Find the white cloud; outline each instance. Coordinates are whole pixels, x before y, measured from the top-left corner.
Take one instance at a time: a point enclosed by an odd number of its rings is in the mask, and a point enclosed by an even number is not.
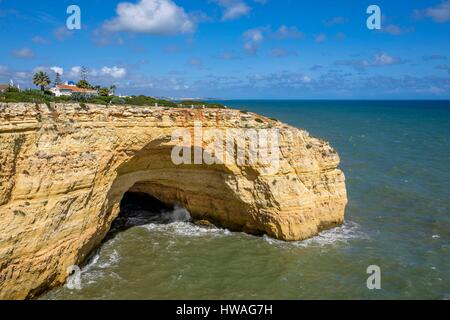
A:
[[[329,20],[327,20],[323,21],[323,24],[328,27],[331,26],[340,24],[344,24],[348,21],[345,17],[339,16],[335,16],[337,17],[334,17]]]
[[[124,44],[124,40],[121,36],[117,34],[113,34],[103,28],[96,28],[92,33],[92,39],[96,45],[100,46],[104,46],[112,44],[118,45],[122,45]]]
[[[49,74],[58,73],[63,76],[64,70],[62,67],[56,66],[38,66],[32,69],[32,73],[37,73],[35,72],[41,71],[45,72]]]
[[[34,68],[33,68],[32,72],[35,73],[39,71],[47,71],[48,69],[47,67],[43,66],[38,66]]]
[[[257,52],[259,46],[262,42],[264,40],[264,36],[263,32],[264,32],[266,28],[258,28],[250,29],[244,32],[243,36],[246,41],[244,45],[244,49],[247,53],[254,54]]]
[[[63,75],[64,71],[64,69],[60,67],[54,66],[49,69],[51,70],[55,73],[57,73],[61,75]]]
[[[81,74],[82,67],[80,66],[74,66],[74,68],[73,66],[68,74],[69,77],[73,77],[74,78],[80,76]]]
[[[374,56],[373,60],[371,65],[376,66],[382,66],[396,64],[399,62],[399,59],[391,56],[385,53],[379,53]]]
[[[111,20],[105,22],[103,26],[107,31],[123,31],[145,33],[159,35],[172,35],[177,34],[190,33],[195,30],[195,24],[182,7],[177,6],[172,0],[141,0],[136,4],[125,2],[119,3],[116,10],[117,16]]]
[[[244,37],[249,40],[253,42],[260,42],[264,39],[263,32],[263,28],[257,28],[253,29],[250,29],[244,32]]]
[[[30,78],[30,74],[26,72],[20,71],[19,71],[15,73],[15,77],[19,79],[20,80],[26,80]]]
[[[282,24],[276,31],[272,31],[270,26],[260,27],[247,30],[243,33],[243,37],[245,41],[244,45],[244,49],[247,53],[251,54],[255,54],[266,37],[280,40],[287,39],[297,39],[303,37],[303,33],[294,26],[289,27]],[[277,54],[275,51],[275,55]]]
[[[302,38],[304,34],[300,31],[295,26],[289,27],[282,25],[274,34],[275,37],[279,39],[291,39]]]
[[[281,57],[285,57],[291,55],[297,55],[297,52],[295,51],[291,51],[283,48],[279,48],[273,48],[270,53],[271,56],[279,58]]]
[[[34,54],[32,50],[28,48],[20,48],[22,49],[14,50],[12,53],[14,57],[19,58],[33,58],[34,56]]]
[[[309,76],[299,72],[283,71],[279,72],[265,74],[254,74],[247,76],[247,80],[252,87],[270,88],[277,87],[293,88],[308,87],[314,83],[313,79]]]
[[[104,66],[99,69],[88,69],[88,74],[87,74],[89,78],[95,78],[95,80],[106,80],[110,78],[119,79],[123,78],[127,75],[127,71],[125,68],[114,66],[110,67]],[[72,66],[66,74],[67,80],[78,81],[81,76],[82,72],[82,66]],[[33,73],[39,71],[58,73],[62,76],[64,73],[64,68],[57,66],[50,66],[52,67],[44,66],[38,66],[33,69]]]
[[[426,16],[431,18],[435,21],[440,23],[444,23],[445,22],[450,21],[450,0],[447,0],[436,6],[425,9],[424,13]]]
[[[379,31],[382,33],[386,33],[397,36],[414,31],[414,29],[412,28],[403,28],[395,24],[388,24],[388,25],[381,27],[383,28]]]
[[[28,80],[32,78],[32,74],[30,72],[20,71],[13,70],[4,65],[0,65],[0,82],[8,82],[12,79],[17,85],[17,83],[23,85],[28,83]]]
[[[1,65],[0,66],[0,76],[2,76],[6,74],[8,74],[9,69],[8,68],[7,66]]]
[[[307,83],[309,83],[313,80],[308,76],[303,76],[302,78],[302,82]]]
[[[340,60],[335,62],[335,65],[348,66],[352,67],[358,70],[361,70],[370,67],[380,67],[399,64],[403,63],[404,61],[397,57],[391,56],[385,53],[377,53],[371,59],[345,60]]]
[[[102,67],[100,74],[103,75],[110,76],[116,79],[121,78],[123,78],[126,74],[127,73],[125,68],[120,68],[116,66],[110,67],[105,67]]]
[[[216,1],[223,9],[222,19],[223,21],[232,20],[239,18],[239,17],[247,15],[251,10],[251,9],[244,1],[240,0],[216,0]]]
[[[73,32],[69,30],[65,27],[60,27],[56,29],[55,29],[53,33],[54,36],[60,41],[62,41],[72,36],[73,34]]]
[[[392,24],[391,24],[387,26],[382,28],[382,32],[383,31],[387,33],[394,35],[400,35],[402,32],[401,28],[399,26]]]
[[[114,66],[110,67],[106,66],[101,67],[103,68],[97,69],[92,69],[88,70],[88,77],[99,78],[106,77],[110,78],[119,79],[124,77],[127,75],[127,71],[125,68]],[[82,66],[73,66],[67,74],[67,77],[71,80],[77,80],[81,76],[82,70]],[[52,67],[51,70],[58,67]]]
[[[416,89],[416,92],[421,93],[427,93],[437,96],[443,95],[449,91],[443,88],[432,85],[431,86],[423,87]]]
[[[45,38],[40,36],[35,36],[32,38],[32,42],[38,44],[47,44],[48,42],[49,41]]]

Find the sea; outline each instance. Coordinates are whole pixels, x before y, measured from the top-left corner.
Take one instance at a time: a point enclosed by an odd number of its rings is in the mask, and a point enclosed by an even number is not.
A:
[[[315,136],[328,140],[341,157],[341,168],[345,174],[348,199],[344,224],[305,241],[289,242],[279,241],[266,236],[255,236],[213,227],[198,226],[192,223],[188,211],[181,207],[165,208],[128,195],[122,206],[121,220],[81,268],[66,284],[43,295],[39,299],[450,299],[450,101],[355,101],[233,100],[221,102],[231,107],[258,113],[306,130]]]

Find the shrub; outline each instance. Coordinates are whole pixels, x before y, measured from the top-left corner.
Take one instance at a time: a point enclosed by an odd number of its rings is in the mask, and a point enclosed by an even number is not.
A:
[[[106,88],[107,87],[103,87],[99,89],[98,92],[100,96],[109,96],[110,92],[110,89]]]
[[[111,102],[112,104],[121,105],[126,104],[126,100],[122,98],[117,97],[113,97],[115,98],[112,98]]]
[[[8,87],[5,91],[6,92],[20,92],[20,90],[16,87],[10,87],[12,86]]]
[[[104,100],[99,98],[92,98],[94,99],[90,99],[86,100],[88,101],[88,103],[94,104],[98,104],[105,105],[109,103]]]

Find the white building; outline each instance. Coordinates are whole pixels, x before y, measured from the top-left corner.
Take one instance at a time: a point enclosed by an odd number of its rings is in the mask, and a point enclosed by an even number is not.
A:
[[[58,84],[50,89],[50,90],[56,97],[65,96],[70,96],[73,94],[78,94],[88,96],[97,96],[98,94],[97,90],[80,88],[73,84]]]

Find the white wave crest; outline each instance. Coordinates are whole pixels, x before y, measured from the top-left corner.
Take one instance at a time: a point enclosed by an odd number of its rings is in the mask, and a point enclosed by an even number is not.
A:
[[[66,283],[66,288],[71,289],[75,288],[79,290],[85,287],[85,286],[96,282],[98,278],[104,277],[104,270],[106,270],[119,262],[120,258],[118,251],[114,249],[108,254],[100,254],[102,249],[98,249],[90,256],[86,264],[81,268],[80,273],[78,277],[69,277]],[[75,282],[76,286],[73,286]]]
[[[274,239],[269,237],[265,235],[263,238],[270,244],[289,245],[301,247],[318,246],[320,247],[340,243],[346,243],[350,240],[357,239],[368,239],[368,237],[365,233],[360,230],[360,227],[357,223],[353,222],[346,221],[342,226],[321,232],[317,236],[301,241],[286,242]]]
[[[102,269],[104,269],[116,264],[119,262],[120,258],[118,251],[114,249],[111,253],[107,255],[105,260],[99,262],[97,266]]]
[[[228,235],[232,233],[229,230],[215,227],[210,227],[198,226],[191,222],[191,217],[189,213],[186,209],[182,207],[176,206],[174,210],[164,213],[164,217],[166,221],[169,221],[169,223],[151,223],[141,226],[150,231],[157,231],[171,233],[176,235],[187,236],[194,236],[192,237],[207,235]]]
[[[159,224],[153,223],[142,226],[144,228],[150,231],[159,231],[163,232],[172,233],[176,235],[185,236],[190,236],[197,237],[195,236],[214,235],[227,235],[231,234],[230,230],[213,227],[208,227],[198,226],[190,222],[176,221],[178,222],[174,222],[166,224]]]

